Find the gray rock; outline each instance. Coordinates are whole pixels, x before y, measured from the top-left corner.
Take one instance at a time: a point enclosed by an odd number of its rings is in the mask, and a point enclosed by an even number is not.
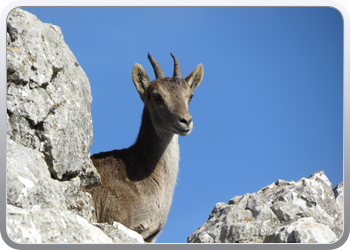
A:
[[[8,126],[7,133],[10,138],[18,143],[44,153],[46,162],[53,177],[60,180],[65,180],[78,176],[83,180],[81,184],[89,187],[101,184],[100,177],[90,159],[90,149],[93,137],[91,111],[90,113],[92,99],[89,81],[85,73],[65,42],[59,27],[51,24],[42,23],[37,17],[23,10],[16,8],[9,13],[7,21],[7,94]]]
[[[15,114],[21,117],[25,118],[30,121],[33,126],[34,126],[41,122],[46,118],[53,107],[54,103],[44,88],[30,88],[29,84],[21,85],[16,84],[10,81],[7,94],[7,108],[11,114]]]
[[[8,113],[7,116],[7,134],[12,140],[20,143],[26,147],[38,150],[40,146],[40,141],[37,135],[36,134],[35,128],[31,125],[27,119],[19,115]]]
[[[338,205],[342,215],[342,219],[343,218],[343,214],[344,208],[343,209],[344,204],[343,201],[344,193],[343,182],[341,182],[334,188],[333,192],[334,191],[336,202]]]
[[[33,149],[24,147],[8,138],[7,152],[7,232],[9,237],[14,241],[18,243],[128,243],[143,243],[142,236],[133,231],[127,229],[117,222],[114,226],[103,226],[105,233],[89,223],[94,209],[91,195],[82,191],[79,176],[68,181],[59,181],[51,178],[50,173],[45,162],[43,153]]]
[[[94,207],[92,196],[82,190],[101,184],[100,177],[90,159],[90,148],[92,141],[91,97],[89,81],[76,59],[65,43],[59,27],[41,22],[32,14],[17,8],[8,15],[7,32],[7,226],[7,234],[16,243],[88,243],[143,242],[142,236],[118,224],[101,226],[106,233],[90,223]]]
[[[234,197],[227,203],[217,203],[215,207],[211,213],[207,222],[197,229],[188,237],[187,242],[192,243],[218,242],[233,243],[291,242],[311,243],[318,242],[322,243],[335,241],[341,236],[343,228],[342,216],[342,212],[340,208],[341,198],[341,184],[335,191],[339,197],[336,201],[332,185],[322,170],[313,174],[296,182],[293,181],[289,182],[280,180],[265,187],[255,193]]]
[[[59,184],[64,196],[65,200],[66,207],[68,210],[73,212],[79,215],[84,218],[90,222],[91,222],[91,218],[94,211],[94,203],[92,197],[89,193],[85,192],[81,189],[80,184],[81,183],[79,177],[76,177],[68,181],[60,182]]]
[[[114,243],[111,239],[99,229],[91,224],[81,217],[69,211],[64,211],[52,209],[37,209],[37,207],[33,207],[32,209],[22,209],[11,205],[7,205],[7,234],[14,242],[21,243]]]
[[[99,228],[107,235],[112,239],[114,243],[144,243],[143,237],[141,235],[134,231],[117,222],[115,222],[111,225],[106,223],[96,223],[92,224]]]
[[[269,235],[265,238],[264,243],[330,243],[335,242],[338,238],[332,230],[326,225],[316,222],[314,218],[310,217],[306,217],[308,218],[303,218],[296,221],[286,226],[280,228],[275,232],[273,234]]]
[[[59,183],[60,182],[51,178],[43,154],[39,151],[27,148],[9,139],[7,141],[7,203],[22,208],[30,209],[34,206],[38,206],[41,208],[52,208],[60,210],[66,210],[65,199]]]

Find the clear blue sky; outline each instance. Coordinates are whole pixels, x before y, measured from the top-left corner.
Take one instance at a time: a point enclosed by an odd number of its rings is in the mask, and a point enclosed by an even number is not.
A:
[[[96,8],[30,7],[25,9],[36,15],[42,21],[60,26],[66,42],[74,54],[90,80],[93,99],[92,110],[94,137],[91,153],[128,147],[133,144],[138,133],[143,105],[131,80],[131,69],[136,62],[142,64],[152,81],[155,75],[147,58],[148,51],[158,61],[167,76],[172,76],[173,70],[172,52],[179,60],[183,76],[187,75],[201,62],[204,66],[204,80],[194,92],[194,97],[190,105],[190,111],[194,121],[194,129],[189,136],[180,138],[180,169],[172,206],[167,223],[157,242],[162,243],[185,243],[188,236],[208,219],[209,214],[217,202],[227,202],[234,196],[255,192],[279,179],[296,181],[317,171],[324,170],[334,187],[343,179],[343,21],[341,15],[336,9],[319,7],[249,7],[229,8],[213,7],[172,8],[150,7]]]

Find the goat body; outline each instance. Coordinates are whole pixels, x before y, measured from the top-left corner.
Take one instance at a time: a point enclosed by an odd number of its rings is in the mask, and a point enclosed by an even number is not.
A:
[[[166,222],[172,201],[173,192],[178,172],[179,156],[178,134],[185,136],[190,133],[193,125],[192,118],[188,112],[188,104],[192,96],[192,92],[199,84],[203,76],[203,68],[201,64],[185,79],[181,79],[181,74],[177,60],[174,56],[174,78],[165,77],[160,67],[149,54],[150,60],[155,71],[157,79],[150,83],[147,75],[141,65],[135,64],[133,71],[133,81],[145,105],[143,112],[140,130],[135,144],[126,149],[109,151],[93,155],[91,158],[101,177],[102,185],[85,190],[93,196],[95,208],[92,220],[95,222],[111,224],[116,221],[141,234],[146,242],[154,242]]]

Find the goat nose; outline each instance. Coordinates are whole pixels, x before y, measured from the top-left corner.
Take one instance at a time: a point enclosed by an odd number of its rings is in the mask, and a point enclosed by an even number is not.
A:
[[[188,118],[182,117],[180,117],[180,122],[185,124],[188,125],[192,122],[192,117],[186,117]]]

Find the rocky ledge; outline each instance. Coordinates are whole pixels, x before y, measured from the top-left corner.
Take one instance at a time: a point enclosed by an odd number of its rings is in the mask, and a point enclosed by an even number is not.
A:
[[[255,193],[234,197],[226,203],[217,203],[209,216],[208,221],[194,231],[187,239],[187,243],[331,243],[336,241],[341,237],[343,230],[343,182],[339,183],[334,189],[322,170],[313,174],[307,178],[303,178],[296,182],[280,180],[265,187]]]

